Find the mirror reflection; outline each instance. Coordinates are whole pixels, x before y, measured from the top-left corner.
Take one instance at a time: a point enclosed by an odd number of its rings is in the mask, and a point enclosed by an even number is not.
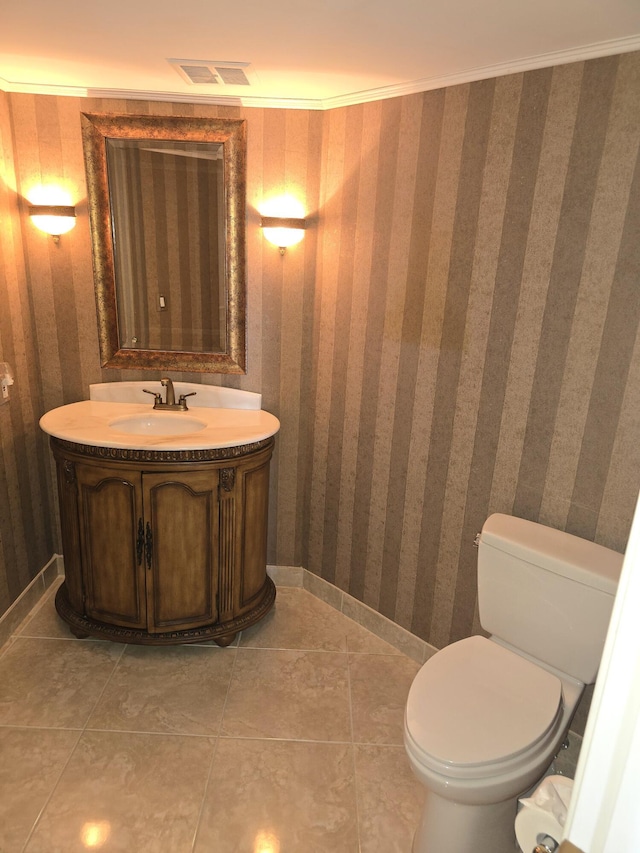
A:
[[[119,342],[123,348],[223,352],[226,344],[225,229],[224,206],[223,145],[180,142],[106,139],[107,166],[111,189],[113,229],[121,237],[115,247],[115,271]]]
[[[102,366],[128,367],[241,373],[245,367],[244,219],[246,186],[244,120],[83,114],[83,132],[92,232],[92,240]]]

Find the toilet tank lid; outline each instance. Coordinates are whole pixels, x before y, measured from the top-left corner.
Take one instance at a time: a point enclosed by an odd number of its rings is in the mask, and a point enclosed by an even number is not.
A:
[[[480,542],[587,586],[615,596],[623,561],[623,555],[601,545],[544,525],[505,514],[495,513],[487,519],[482,530]]]

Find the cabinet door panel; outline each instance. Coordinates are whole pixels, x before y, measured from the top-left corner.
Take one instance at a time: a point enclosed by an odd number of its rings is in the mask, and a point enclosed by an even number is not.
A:
[[[143,497],[146,519],[151,525],[153,548],[151,567],[147,574],[147,594],[148,628],[149,632],[170,630],[174,626],[190,628],[217,622],[217,549],[218,531],[217,490],[210,472],[193,471],[176,474],[143,474]]]
[[[263,588],[265,581],[265,570],[267,555],[267,522],[269,479],[269,459],[258,467],[243,472],[243,517],[239,532],[242,539],[242,564],[240,602],[240,609],[248,608],[255,597]]]
[[[132,474],[131,478],[113,477],[113,469],[90,466],[77,465],[81,545],[86,614],[93,618],[128,627],[143,628],[146,624],[146,613],[144,569],[136,548],[138,529],[142,516],[142,507],[140,497],[140,475]]]

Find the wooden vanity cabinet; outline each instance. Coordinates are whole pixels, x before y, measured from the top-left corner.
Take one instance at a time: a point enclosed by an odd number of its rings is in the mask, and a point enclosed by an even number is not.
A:
[[[56,597],[56,608],[77,636],[98,636],[122,642],[153,644],[196,642],[210,639],[227,646],[239,630],[261,619],[273,604],[276,589],[266,574],[266,552],[269,467],[273,438],[243,447],[207,451],[173,452],[118,450],[77,445],[54,438],[50,439],[57,467],[65,573],[65,580]]]

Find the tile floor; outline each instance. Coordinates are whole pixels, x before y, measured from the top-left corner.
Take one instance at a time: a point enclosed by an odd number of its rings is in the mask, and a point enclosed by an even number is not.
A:
[[[422,803],[422,790],[408,768],[402,744],[403,709],[408,689],[419,665],[303,589],[279,587],[275,610],[225,650],[209,644],[163,648],[128,646],[73,638],[54,610],[52,589],[0,650],[0,853],[72,853],[89,850],[145,853],[408,853]]]

